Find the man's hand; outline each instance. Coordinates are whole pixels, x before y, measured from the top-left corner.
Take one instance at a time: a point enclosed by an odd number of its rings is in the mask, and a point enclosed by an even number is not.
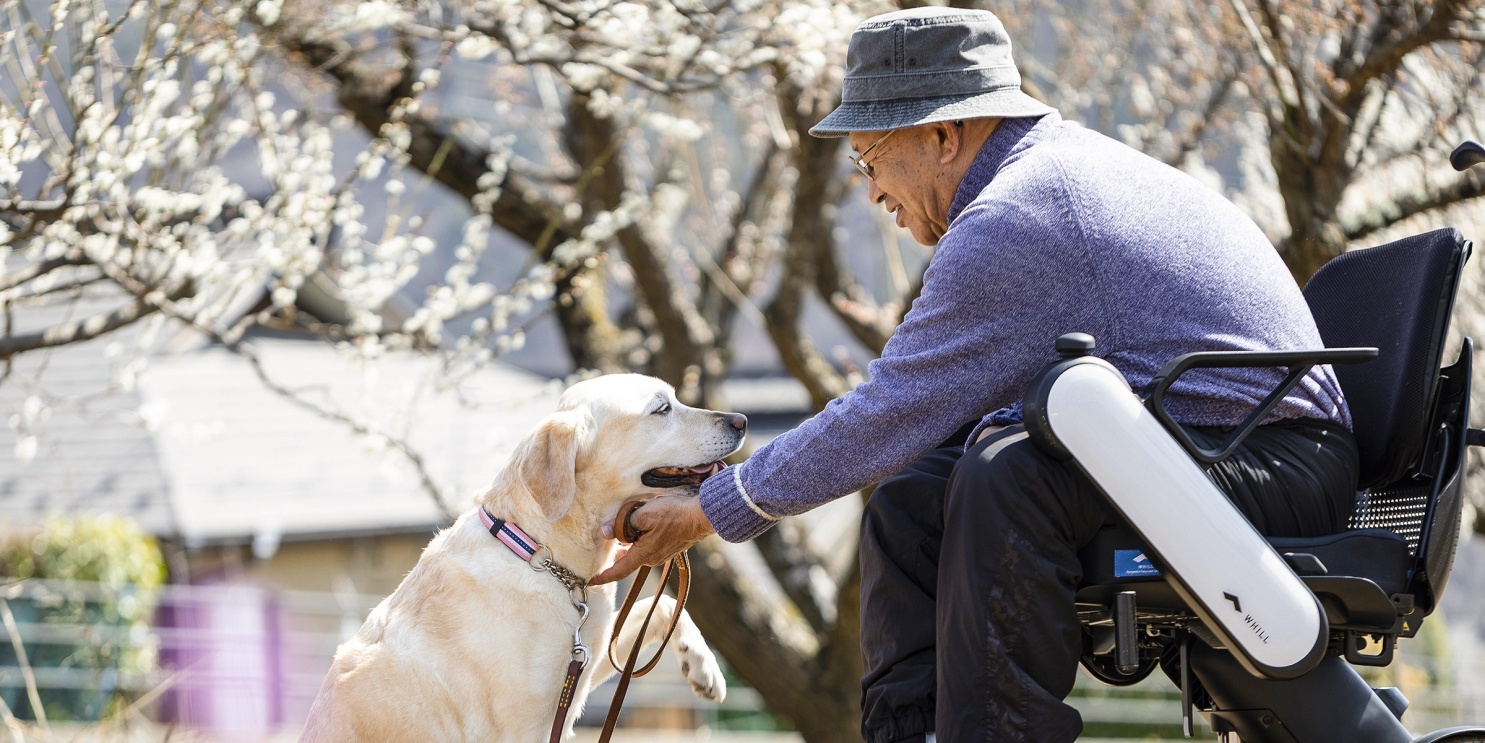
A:
[[[644,535],[625,551],[621,551],[613,564],[590,579],[589,585],[609,583],[625,577],[643,565],[656,566],[687,549],[715,532],[702,510],[699,498],[694,496],[660,496],[646,503],[631,514],[630,521]],[[615,526],[612,522],[606,522],[601,528],[604,538],[613,538]]]

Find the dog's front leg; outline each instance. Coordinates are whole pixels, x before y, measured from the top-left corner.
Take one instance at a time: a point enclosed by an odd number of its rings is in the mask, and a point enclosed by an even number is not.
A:
[[[672,640],[674,650],[683,672],[697,696],[719,702],[725,698],[726,683],[717,660],[689,615],[683,609]],[[624,664],[637,638],[642,644],[640,663],[645,662],[654,645],[662,640],[676,610],[676,601],[666,594],[639,601],[630,611],[628,619],[620,630],[614,648],[613,659]],[[620,670],[614,667],[607,652],[603,652],[603,661],[593,675],[590,688],[595,687]],[[659,602],[642,639],[638,637],[643,618],[655,601]]]

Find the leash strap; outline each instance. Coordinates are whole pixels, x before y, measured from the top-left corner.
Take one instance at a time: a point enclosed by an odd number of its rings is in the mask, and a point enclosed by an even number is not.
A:
[[[585,665],[583,661],[574,659],[570,662],[562,688],[552,730],[550,734],[549,743],[560,743],[564,732],[565,722],[572,703],[579,679]]]
[[[672,572],[677,575],[676,607],[662,642],[652,658],[642,667],[636,668],[643,640],[658,604],[658,600],[652,603],[642,622],[625,663],[622,668],[615,658],[615,650],[620,632],[630,612],[637,601],[651,570],[647,565],[636,571],[633,583],[619,611],[607,651],[610,663],[617,669],[621,669],[619,680],[598,743],[610,743],[630,680],[647,674],[656,666],[677,627],[687,600],[690,586],[690,569],[688,555],[683,552],[662,564],[656,594],[657,600]],[[629,519],[638,504],[622,510],[619,521],[623,541],[632,542],[641,534],[634,531]]]
[[[550,734],[549,743],[560,743],[564,731],[566,719],[573,701],[580,677],[589,659],[588,649],[582,643],[581,630],[589,615],[589,609],[585,601],[575,604],[581,615],[573,634],[572,659],[568,667],[560,693],[552,730]]]

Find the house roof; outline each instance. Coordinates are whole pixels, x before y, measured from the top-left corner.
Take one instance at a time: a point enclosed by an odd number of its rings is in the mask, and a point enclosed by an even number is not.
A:
[[[386,443],[383,435],[404,439],[423,457],[427,473],[443,487],[446,508],[455,514],[469,506],[470,496],[487,485],[522,436],[555,407],[561,384],[504,366],[487,367],[452,386],[440,386],[437,357],[394,354],[367,366],[323,344],[288,338],[259,337],[253,343],[265,372],[274,383],[375,433],[356,435],[350,424],[310,410],[265,386],[245,359],[217,345],[157,360],[141,381],[142,401],[164,411],[155,437],[179,534],[189,545],[252,537],[268,541],[433,528],[445,519],[409,461]]]
[[[146,329],[141,322],[94,340],[18,354],[0,372],[0,408],[8,424],[0,427],[0,528],[33,526],[52,514],[86,511],[128,515],[151,533],[196,544],[250,539],[271,544],[279,539],[428,530],[445,519],[406,459],[371,436],[356,435],[348,424],[322,416],[267,388],[246,359],[217,345],[187,342],[169,326],[138,351]],[[450,512],[464,510],[473,492],[489,482],[521,436],[555,406],[561,384],[502,365],[488,366],[453,385],[440,385],[435,356],[393,354],[365,367],[328,345],[299,337],[259,334],[251,342],[273,382],[378,431],[408,439],[425,456],[428,473],[444,489]],[[116,292],[90,290],[66,301],[13,306],[7,335],[17,337],[116,309],[123,300]],[[147,362],[135,372],[125,368],[142,353]]]
[[[228,541],[271,545],[279,540],[427,530],[446,520],[409,461],[376,435],[357,435],[350,424],[322,415],[265,386],[248,360],[173,322],[152,329],[148,321],[129,325],[97,339],[19,354],[0,368],[0,409],[9,425],[0,428],[0,528],[33,525],[56,513],[91,511],[128,515],[157,536],[181,539],[189,545]],[[561,383],[496,363],[449,385],[435,356],[393,353],[368,365],[301,334],[256,332],[250,342],[272,382],[375,432],[408,440],[443,493],[448,512],[459,513],[494,475],[521,436],[556,405]],[[104,284],[7,306],[3,336],[20,337],[116,310],[129,300],[116,289]],[[299,299],[317,302],[309,311],[336,311],[334,292],[310,283]],[[243,293],[233,314],[247,311],[264,291]]]
[[[172,515],[164,498],[165,482],[153,436],[139,423],[139,396],[128,387],[127,354],[112,352],[138,343],[141,329],[136,324],[94,340],[21,354],[0,365],[0,413],[8,425],[0,426],[0,527],[37,524],[50,514],[90,510],[128,515],[154,534],[172,534],[175,530]],[[7,336],[18,337],[115,309],[121,303],[117,296],[89,290],[69,303],[8,307]],[[35,443],[34,455],[24,457],[28,437]]]

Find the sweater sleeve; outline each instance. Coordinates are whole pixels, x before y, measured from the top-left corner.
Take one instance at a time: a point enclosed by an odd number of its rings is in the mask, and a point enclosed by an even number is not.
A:
[[[1091,266],[1069,265],[1066,255],[1079,255],[1076,225],[1065,219],[1053,222],[1024,202],[979,202],[960,215],[939,245],[925,276],[923,291],[878,358],[868,366],[870,379],[828,405],[820,413],[759,449],[743,464],[702,483],[701,504],[713,527],[729,542],[755,538],[781,516],[798,514],[862,488],[908,466],[964,424],[1015,401],[1034,372],[1054,356],[1055,337],[1074,330],[1101,333],[1071,311],[1063,298],[1079,295],[1076,283],[1092,280]],[[1096,295],[1085,287],[1080,296]]]

